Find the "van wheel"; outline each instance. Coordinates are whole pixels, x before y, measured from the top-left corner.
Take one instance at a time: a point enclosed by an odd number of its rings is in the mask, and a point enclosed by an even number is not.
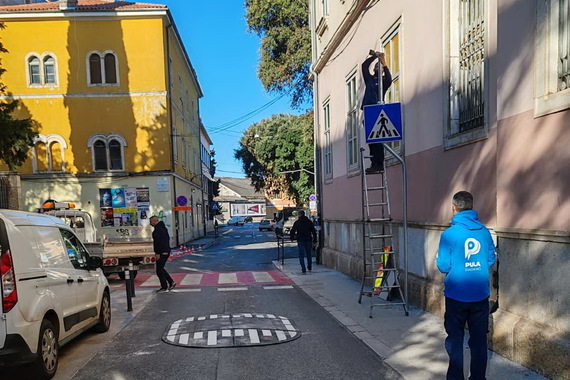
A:
[[[37,365],[42,378],[49,379],[55,375],[58,365],[59,353],[58,338],[58,334],[52,323],[48,320],[44,319],[41,324],[37,352]]]
[[[130,276],[133,280],[134,279],[137,277],[138,271],[136,270],[130,272]],[[118,272],[119,277],[121,280],[125,280],[125,272]]]
[[[111,321],[111,309],[109,293],[105,292],[102,299],[101,304],[99,316],[99,322],[94,328],[95,331],[101,333],[108,331],[110,327]]]

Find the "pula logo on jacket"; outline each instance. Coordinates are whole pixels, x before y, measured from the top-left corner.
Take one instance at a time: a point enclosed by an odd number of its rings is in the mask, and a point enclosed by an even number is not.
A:
[[[481,249],[481,243],[477,240],[473,238],[468,238],[465,242],[464,246],[465,250],[465,257],[466,261],[465,264],[465,268],[470,268],[467,270],[477,270],[481,267],[481,263],[478,261],[471,261],[471,257],[478,254]]]

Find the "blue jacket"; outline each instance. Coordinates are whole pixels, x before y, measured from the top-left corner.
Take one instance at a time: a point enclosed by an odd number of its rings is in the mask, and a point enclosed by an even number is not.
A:
[[[451,226],[441,235],[436,263],[439,270],[447,275],[444,282],[445,286],[445,296],[452,299],[463,302],[474,302],[481,301],[489,297],[490,291],[489,269],[494,265],[496,259],[495,248],[490,232],[478,219],[477,210],[465,210],[456,214],[451,221]]]

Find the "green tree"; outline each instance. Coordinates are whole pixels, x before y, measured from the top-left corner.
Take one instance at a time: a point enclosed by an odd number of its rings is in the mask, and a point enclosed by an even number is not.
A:
[[[258,76],[266,90],[291,96],[291,106],[298,109],[307,101],[312,102],[312,81],[309,76],[310,72],[311,52],[311,39],[309,23],[309,0],[246,0],[246,18],[249,30],[261,37],[260,60],[258,67]]]
[[[300,205],[306,202],[310,194],[314,192],[314,176],[309,172],[314,172],[313,139],[313,120],[312,111],[302,115],[289,115],[283,114],[275,115],[250,126],[240,140],[240,148],[235,151],[235,158],[241,161],[245,173],[251,180],[252,185],[258,190],[264,190],[271,196],[286,195]]]
[[[11,172],[15,170],[23,164],[28,157],[29,148],[33,146],[33,141],[37,134],[34,130],[34,122],[30,119],[12,119],[12,112],[18,107],[18,100],[0,101],[0,160],[4,161]],[[0,95],[7,96],[6,86],[0,82]],[[0,40],[0,53],[6,53],[8,52]],[[5,73],[5,69],[1,67],[1,59],[0,61],[0,77]],[[4,24],[0,22],[0,29],[4,29]]]

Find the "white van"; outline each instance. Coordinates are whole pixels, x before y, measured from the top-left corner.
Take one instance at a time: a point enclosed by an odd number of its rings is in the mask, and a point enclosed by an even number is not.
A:
[[[0,319],[0,365],[14,365],[34,361],[39,373],[38,377],[47,378],[53,377],[57,369],[59,354],[59,347],[91,327],[102,333],[109,329],[111,318],[110,293],[108,283],[100,268],[102,264],[100,257],[91,257],[71,228],[58,218],[50,216],[9,210],[0,210],[0,288],[2,300]]]

